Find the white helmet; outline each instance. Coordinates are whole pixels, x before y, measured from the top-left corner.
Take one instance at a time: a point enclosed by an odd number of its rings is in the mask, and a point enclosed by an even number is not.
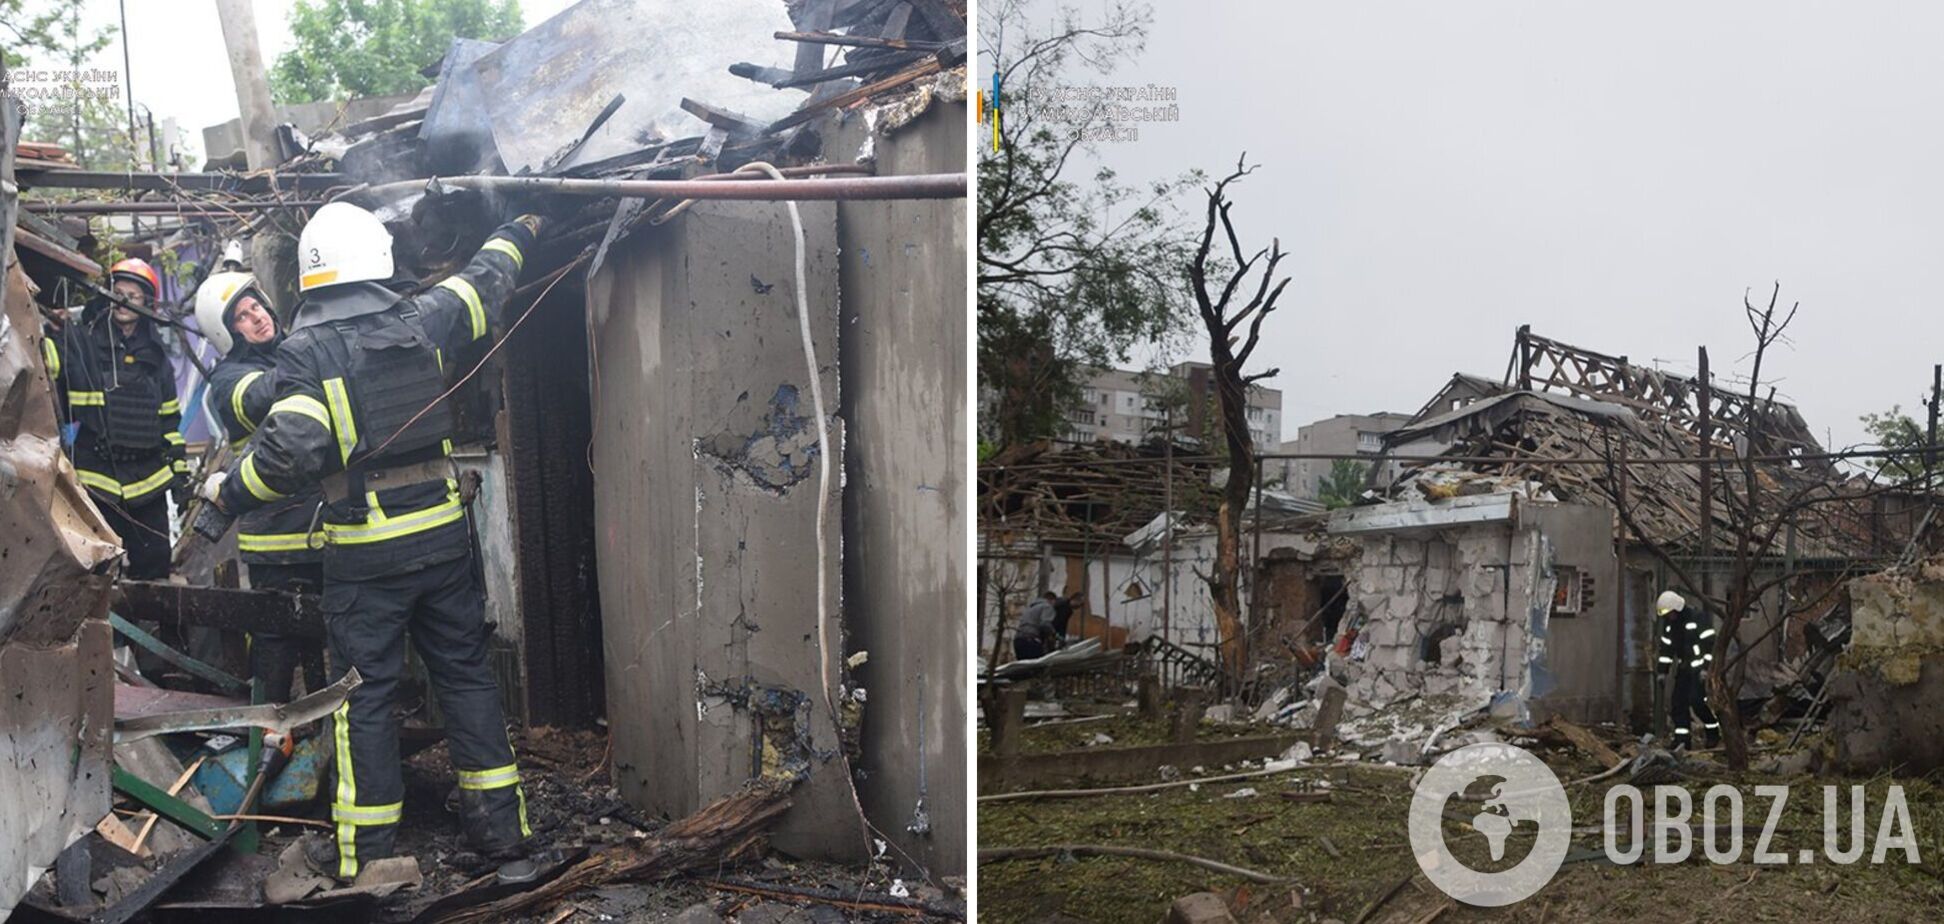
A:
[[[254,291],[256,282],[253,274],[242,272],[218,272],[210,275],[196,291],[195,314],[203,336],[216,347],[220,355],[227,355],[233,346],[233,336],[225,319],[225,314],[244,293]]]
[[[1660,594],[1656,602],[1656,610],[1658,614],[1663,615],[1685,609],[1686,599],[1674,591],[1669,590]]]
[[[386,280],[393,275],[392,237],[378,218],[367,210],[342,202],[331,202],[321,207],[304,227],[299,238],[299,290],[305,293],[324,286],[354,282]]]

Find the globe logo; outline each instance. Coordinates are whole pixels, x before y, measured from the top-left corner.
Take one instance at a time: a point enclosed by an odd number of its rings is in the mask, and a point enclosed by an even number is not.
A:
[[[1421,870],[1434,885],[1459,902],[1482,907],[1503,907],[1532,896],[1556,875],[1570,845],[1572,824],[1570,804],[1557,777],[1544,763],[1525,750],[1509,744],[1486,743],[1467,746],[1443,755],[1424,775],[1414,789],[1408,824],[1411,845]],[[1464,821],[1483,838],[1490,871],[1477,868],[1454,855],[1446,835],[1446,818]],[[1529,842],[1524,856],[1508,867],[1500,868]]]

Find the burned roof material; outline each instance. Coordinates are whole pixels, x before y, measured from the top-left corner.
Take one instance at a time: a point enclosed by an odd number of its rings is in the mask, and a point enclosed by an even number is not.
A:
[[[1445,461],[1407,463],[1385,494],[1434,498],[1512,490],[1619,508],[1623,501],[1647,541],[1690,554],[1700,553],[1703,502],[1699,464],[1688,462],[1701,454],[1699,401],[1710,401],[1714,481],[1712,546],[1717,554],[1735,549],[1735,509],[1749,493],[1743,467],[1724,463],[1748,455],[1761,502],[1757,530],[1785,516],[1796,533],[1797,553],[1806,558],[1848,558],[1874,555],[1883,540],[1870,520],[1867,501],[1872,485],[1838,472],[1793,406],[1774,400],[1755,401],[1719,388],[1704,391],[1700,382],[1534,335],[1520,328],[1507,384],[1459,374],[1407,425],[1385,436],[1386,455],[1401,456],[1400,447],[1429,440],[1446,444]]]
[[[979,470],[978,516],[981,532],[1017,532],[1044,540],[1116,544],[1160,515],[1170,500],[1176,510],[1195,516],[1212,515],[1220,500],[1211,480],[1215,465],[1195,447],[1176,447],[1171,461],[1165,444],[1159,440],[1136,446],[1111,441],[1064,448],[1044,441],[1004,449]]]

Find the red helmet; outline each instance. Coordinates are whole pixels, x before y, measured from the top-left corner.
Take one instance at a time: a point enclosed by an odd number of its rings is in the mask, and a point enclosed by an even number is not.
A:
[[[128,258],[114,264],[110,271],[110,282],[125,279],[139,283],[145,287],[150,299],[158,298],[160,286],[159,276],[147,262],[138,258]]]

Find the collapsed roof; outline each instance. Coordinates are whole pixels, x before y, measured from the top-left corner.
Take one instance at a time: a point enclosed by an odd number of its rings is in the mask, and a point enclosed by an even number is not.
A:
[[[1459,374],[1407,424],[1385,436],[1386,454],[1397,455],[1400,447],[1431,441],[1446,445],[1446,461],[1409,463],[1384,493],[1413,492],[1435,497],[1521,489],[1557,499],[1620,507],[1622,499],[1646,541],[1691,554],[1700,552],[1703,497],[1699,464],[1669,464],[1658,460],[1693,459],[1701,455],[1701,398],[1708,393],[1712,454],[1727,460],[1749,454],[1758,498],[1757,533],[1783,515],[1795,529],[1796,553],[1805,558],[1845,558],[1871,555],[1879,541],[1862,500],[1873,487],[1866,481],[1844,476],[1833,466],[1793,405],[1718,389],[1704,390],[1699,380],[1633,365],[1624,357],[1608,356],[1531,334],[1520,328],[1507,384]],[[1718,553],[1734,550],[1736,512],[1749,490],[1741,465],[1715,465],[1711,544]],[[1632,540],[1631,530],[1616,516],[1616,530]]]

